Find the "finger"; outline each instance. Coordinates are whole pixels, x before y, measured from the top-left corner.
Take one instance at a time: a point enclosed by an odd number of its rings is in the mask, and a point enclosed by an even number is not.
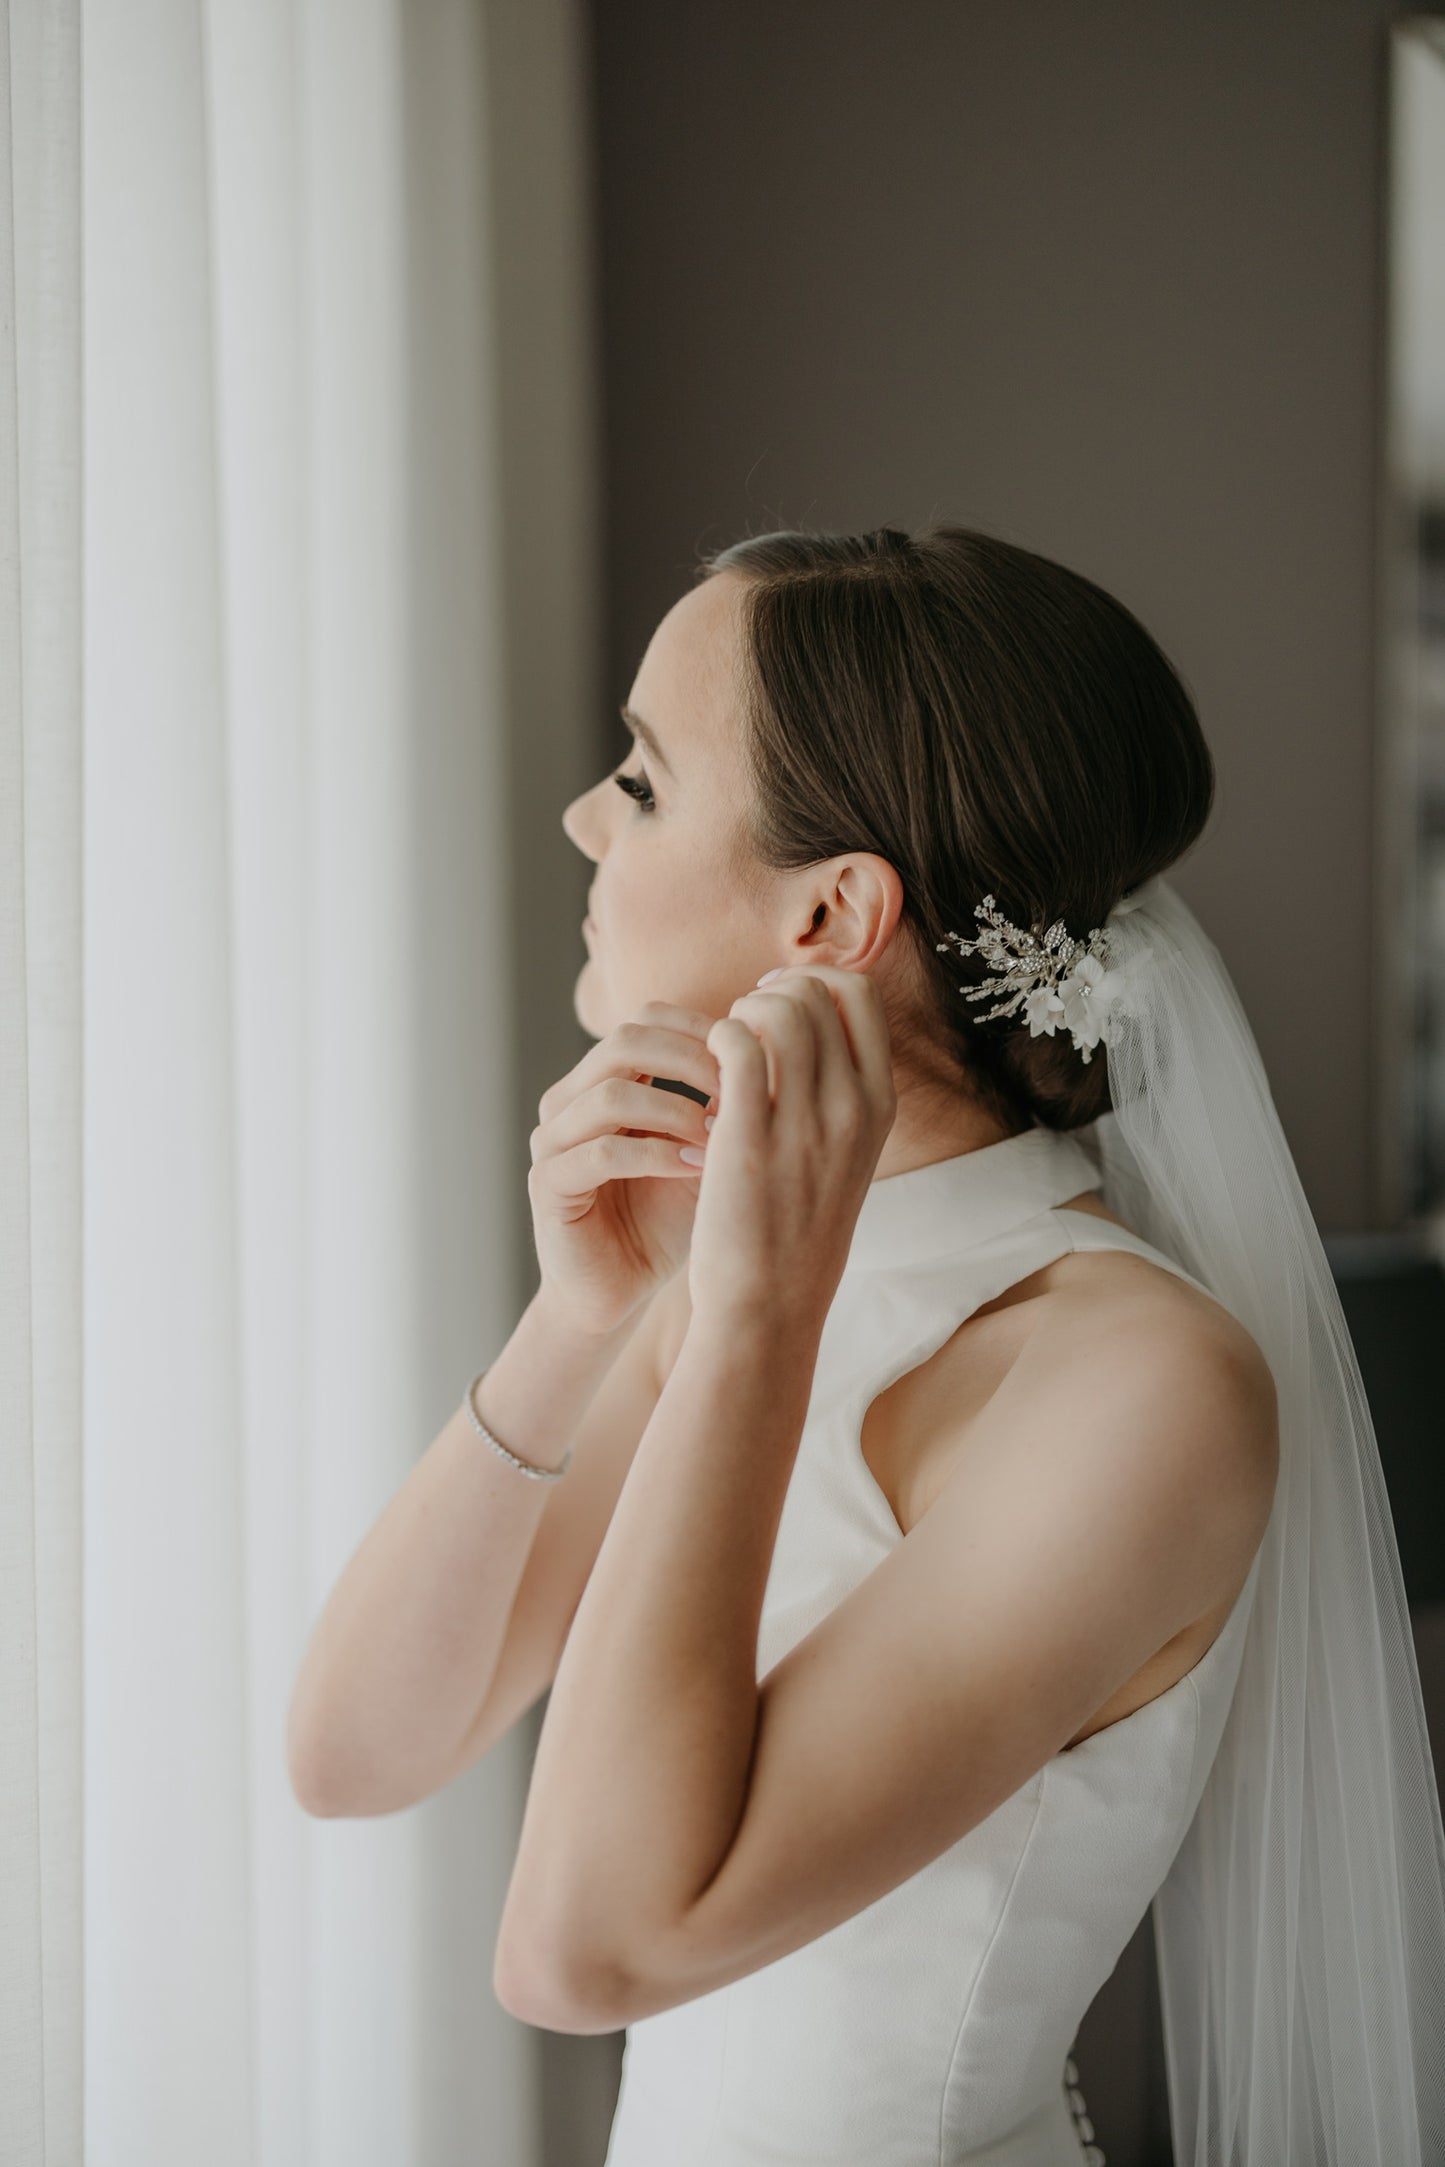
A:
[[[747,1023],[732,1015],[714,1021],[706,1042],[719,1060],[721,1075],[717,1124],[711,1133],[713,1141],[735,1133],[746,1143],[764,1140],[770,1127],[771,1111],[767,1054],[763,1043]]]
[[[706,1144],[705,1108],[696,1100],[679,1094],[659,1092],[647,1083],[617,1074],[602,1079],[532,1130],[530,1145],[533,1163],[557,1155],[596,1135],[627,1132],[672,1137],[680,1143]]]
[[[785,992],[775,985],[741,995],[733,1002],[730,1014],[746,1023],[760,1038],[767,1057],[769,1092],[775,1117],[793,1119],[799,1109],[813,1103],[817,1087],[819,1056],[814,1004],[819,998],[831,1008],[831,997],[822,989],[810,1000],[799,977]]]
[[[638,1080],[659,1076],[682,1081],[715,1099],[719,1077],[717,1061],[706,1045],[707,1033],[714,1019],[701,1012],[651,1001],[593,1045],[575,1065],[546,1089],[538,1103],[539,1119],[546,1121],[607,1075],[620,1074]]]
[[[812,970],[801,970],[784,982],[813,1023],[817,1050],[814,1106],[841,1112],[855,1104],[867,1089],[853,1061],[848,1032],[835,990]]]
[[[850,1058],[869,1093],[880,1104],[887,1104],[894,1094],[890,1033],[881,993],[871,973],[820,964],[787,968],[768,984],[775,987],[796,976],[815,975],[835,994],[848,1042]]]
[[[698,1180],[700,1169],[681,1160],[676,1142],[661,1138],[626,1137],[613,1134],[590,1138],[561,1153],[539,1161],[528,1173],[528,1195],[565,1220],[580,1218],[590,1209],[599,1188],[610,1181],[660,1177]]]

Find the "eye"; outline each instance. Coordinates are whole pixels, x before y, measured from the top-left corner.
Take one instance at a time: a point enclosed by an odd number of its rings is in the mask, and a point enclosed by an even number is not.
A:
[[[618,769],[612,778],[619,788],[634,798],[640,812],[649,813],[655,810],[655,801],[645,771],[640,771],[636,777]]]

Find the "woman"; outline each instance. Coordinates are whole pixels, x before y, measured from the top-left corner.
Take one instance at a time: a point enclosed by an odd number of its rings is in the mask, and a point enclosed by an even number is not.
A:
[[[554,2029],[630,2030],[608,2167],[729,2167],[784,2160],[886,2167],[1057,2167],[1102,2159],[1069,2051],[1080,2017],[1154,1900],[1177,2159],[1189,2167],[1398,2166],[1445,2156],[1438,2060],[1445,1977],[1440,1824],[1383,1485],[1348,1340],[1248,1030],[1217,956],[1163,876],[1206,824],[1213,770],[1189,695],[1148,633],[1093,583],[1025,550],[964,529],[763,536],[725,549],[656,630],[628,699],[635,760],[567,808],[566,831],[596,866],[577,1014],[598,1043],[542,1100],[530,1147],[540,1294],[432,1453],[456,1552],[491,1561],[490,1690],[442,1781],[552,1683],[497,1948],[496,1991],[515,2014]],[[464,1474],[462,1427],[496,1448]]]

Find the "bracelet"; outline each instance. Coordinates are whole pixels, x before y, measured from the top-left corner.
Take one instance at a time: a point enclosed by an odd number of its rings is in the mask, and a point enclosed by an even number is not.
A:
[[[550,1483],[560,1480],[567,1470],[573,1455],[573,1447],[569,1445],[560,1466],[555,1469],[546,1469],[525,1461],[513,1453],[482,1424],[476,1412],[473,1396],[477,1385],[486,1373],[485,1368],[476,1374],[467,1389],[464,1404],[473,1428],[492,1448],[518,1470],[534,1479]]]

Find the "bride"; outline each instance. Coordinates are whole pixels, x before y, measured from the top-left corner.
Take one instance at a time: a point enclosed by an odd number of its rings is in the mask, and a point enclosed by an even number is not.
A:
[[[730,2167],[785,2160],[864,2167],[1050,2167],[1103,2159],[1070,2050],[1080,2018],[1152,1902],[1178,2167],[1409,2167],[1445,2158],[1445,1852],[1388,1506],[1349,1337],[1243,1012],[1218,955],[1165,875],[1206,826],[1214,771],[1190,696],[1148,632],[1094,583],[1014,544],[946,525],[920,533],[762,535],[720,552],[656,628],[628,697],[632,759],[566,809],[566,832],[595,866],[576,1013],[596,1043],[541,1099],[529,1183],[541,1285],[522,1319],[350,1564],[315,1632],[292,1707],[292,1782],[315,1812],[385,1812],[451,1781],[551,1686],[496,1951],[495,1991],[517,2017],[563,2031],[629,2031],[608,2167]]]

